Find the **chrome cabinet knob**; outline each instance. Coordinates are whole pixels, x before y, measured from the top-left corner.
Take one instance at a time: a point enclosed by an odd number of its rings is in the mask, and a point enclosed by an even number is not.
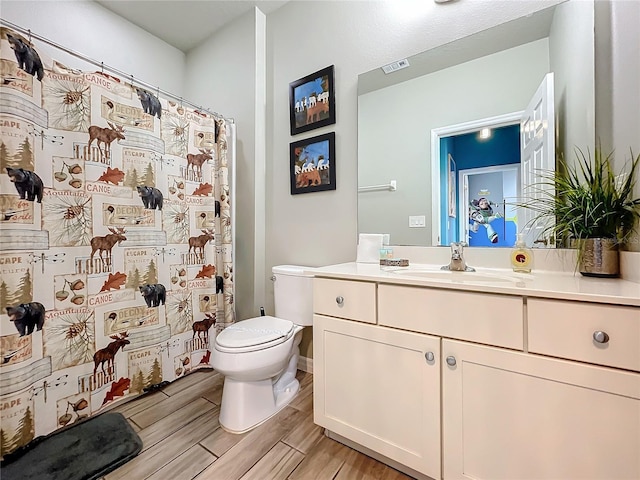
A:
[[[344,303],[344,298],[341,296],[337,296],[336,299],[336,303],[340,306],[342,306]]]
[[[433,352],[426,352],[425,355],[425,359],[429,362],[430,362],[434,361],[435,357]]]
[[[450,366],[455,366],[456,364],[456,358],[453,356],[448,356],[446,359],[446,363]]]
[[[601,331],[595,331],[593,334],[593,339],[598,343],[604,344],[609,342],[609,335],[605,332]]]

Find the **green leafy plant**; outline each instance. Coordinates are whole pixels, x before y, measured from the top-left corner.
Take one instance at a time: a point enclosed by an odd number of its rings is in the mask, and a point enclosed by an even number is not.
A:
[[[537,199],[524,202],[520,205],[535,212],[534,223],[540,222],[546,226],[544,233],[551,233],[558,243],[566,244],[590,238],[607,238],[618,244],[628,241],[640,216],[640,198],[632,198],[640,161],[640,155],[626,162],[624,172],[616,175],[613,168],[613,152],[605,155],[600,148],[596,148],[593,155],[576,148],[576,162],[571,165],[560,158],[558,168],[554,171],[541,173],[543,181],[533,186],[540,194]]]

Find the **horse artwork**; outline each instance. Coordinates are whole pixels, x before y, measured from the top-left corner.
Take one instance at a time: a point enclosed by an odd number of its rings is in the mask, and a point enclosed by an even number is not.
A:
[[[290,120],[291,135],[293,135],[335,123],[334,69],[332,65],[289,84]]]

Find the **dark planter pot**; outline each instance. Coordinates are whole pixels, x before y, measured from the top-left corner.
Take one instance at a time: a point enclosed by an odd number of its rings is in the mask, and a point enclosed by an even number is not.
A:
[[[579,270],[581,274],[585,276],[607,278],[614,278],[619,276],[619,245],[615,240],[606,238],[589,238],[581,241],[579,259]]]

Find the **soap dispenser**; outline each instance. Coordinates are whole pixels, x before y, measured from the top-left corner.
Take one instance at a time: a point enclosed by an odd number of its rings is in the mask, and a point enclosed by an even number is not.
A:
[[[517,236],[517,240],[511,252],[511,263],[514,272],[530,273],[532,268],[533,258],[533,252],[526,244],[523,233],[519,233]]]

